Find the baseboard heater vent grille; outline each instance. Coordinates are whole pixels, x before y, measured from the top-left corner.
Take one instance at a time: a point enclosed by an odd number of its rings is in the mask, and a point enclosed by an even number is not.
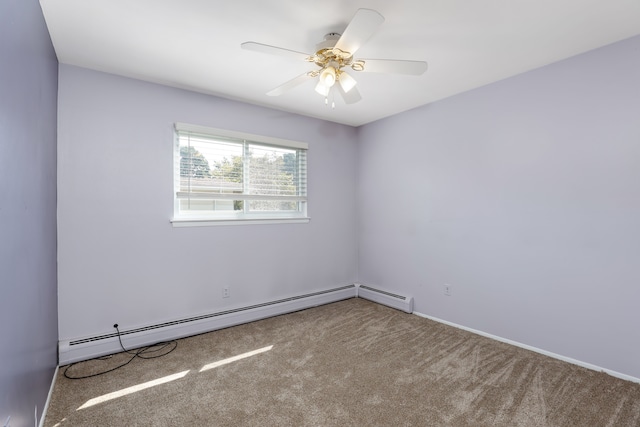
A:
[[[372,301],[410,313],[413,313],[413,297],[401,295],[363,285],[358,285],[358,297]]]
[[[272,301],[188,318],[120,331],[120,336],[129,336],[125,343],[130,349],[152,344],[161,341],[181,338],[237,325],[292,312],[357,296],[356,285],[352,284],[331,289]],[[59,342],[59,364],[63,365],[114,353],[121,350],[117,338],[116,332],[87,338]]]

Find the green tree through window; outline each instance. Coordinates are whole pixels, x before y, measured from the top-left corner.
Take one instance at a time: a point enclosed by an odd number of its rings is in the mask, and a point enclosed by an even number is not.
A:
[[[180,177],[206,178],[211,176],[210,167],[209,163],[203,155],[193,147],[187,146],[182,146],[180,149]]]

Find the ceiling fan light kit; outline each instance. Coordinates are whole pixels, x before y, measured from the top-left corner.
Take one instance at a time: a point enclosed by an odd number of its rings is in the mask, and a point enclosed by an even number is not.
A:
[[[335,85],[346,104],[352,104],[362,99],[356,87],[357,82],[354,77],[347,73],[343,68],[349,67],[355,72],[370,72],[391,73],[411,75],[421,75],[427,70],[427,63],[423,61],[389,60],[381,59],[354,59],[353,55],[375,32],[384,21],[384,17],[376,11],[369,9],[359,9],[342,34],[333,32],[326,34],[323,41],[317,44],[315,54],[310,55],[286,49],[254,42],[245,42],[240,45],[244,49],[292,57],[316,64],[320,68],[304,73],[266,93],[270,96],[278,96],[291,89],[311,79],[319,78],[314,90],[325,97],[325,104],[328,104],[328,97]],[[332,101],[332,108],[336,103]]]

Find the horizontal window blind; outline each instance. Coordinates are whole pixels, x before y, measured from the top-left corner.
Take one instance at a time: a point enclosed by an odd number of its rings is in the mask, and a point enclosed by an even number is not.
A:
[[[220,131],[215,134],[204,132],[202,128],[185,125],[176,125],[177,148],[176,177],[176,215],[205,217],[226,219],[231,218],[286,218],[306,216],[307,191],[307,144],[283,140],[279,145],[275,139],[254,140],[243,138],[230,132]]]

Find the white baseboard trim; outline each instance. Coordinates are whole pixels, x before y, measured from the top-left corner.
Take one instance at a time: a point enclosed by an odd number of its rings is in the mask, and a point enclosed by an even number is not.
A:
[[[44,427],[44,423],[47,413],[48,408],[51,400],[57,377],[59,369],[59,366],[56,366],[48,394],[38,424],[39,427]]]
[[[515,341],[477,330],[418,312],[412,312],[417,316],[425,318],[447,325],[508,344],[538,353],[550,357],[595,371],[599,372],[603,372],[611,376],[636,383],[640,383],[640,379],[626,374],[604,368],[585,362],[548,351]]]
[[[409,313],[413,313],[413,297],[399,294],[362,284],[356,284],[357,288],[357,297],[365,299],[384,305]]]
[[[170,321],[140,328],[126,329],[126,325],[121,325],[120,333],[124,346],[128,349],[132,349],[152,345],[156,343],[195,335],[305,309],[342,300],[357,297],[357,290],[354,284],[302,295],[294,296],[278,300],[244,307],[240,307],[190,318]],[[59,341],[59,365],[61,366],[122,351],[116,332],[98,336],[72,340]]]

